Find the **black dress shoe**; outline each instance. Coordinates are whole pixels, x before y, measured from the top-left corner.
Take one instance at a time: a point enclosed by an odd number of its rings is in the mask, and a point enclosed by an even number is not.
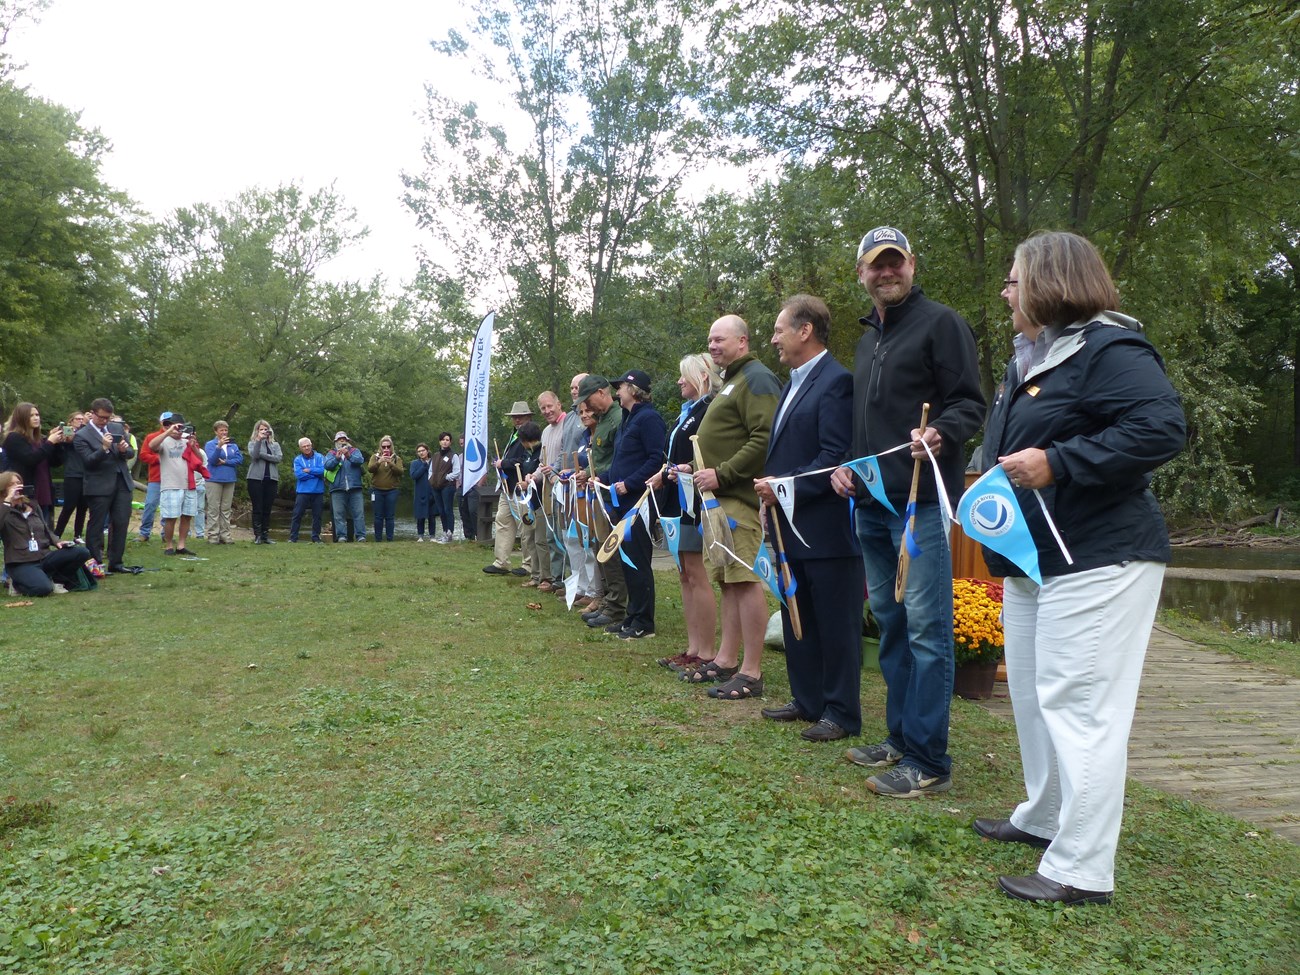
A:
[[[510,570],[510,574],[521,577],[526,576],[530,573],[526,570],[521,567],[518,567]]]
[[[1053,902],[1067,905],[1086,904],[1108,904],[1111,900],[1113,891],[1097,891],[1085,890],[1058,883],[1038,874],[1024,877],[1013,877],[1001,876],[998,880],[1000,888],[1010,897],[1017,899],[1036,902]]]
[[[508,574],[508,570],[504,569],[493,564],[483,568],[482,572],[492,575],[503,575]]]
[[[800,736],[805,740],[817,742],[829,742],[843,739],[849,736],[848,731],[831,721],[823,718],[802,731]]]
[[[765,708],[760,711],[763,718],[775,721],[806,721],[810,719],[805,716],[793,700],[788,703],[776,708]]]
[[[123,564],[106,566],[105,573],[116,574],[132,574],[130,570]]]
[[[1028,833],[1016,827],[1008,820],[976,819],[973,824],[974,831],[984,837],[1001,842],[1015,842],[1046,849],[1050,844],[1051,840]]]

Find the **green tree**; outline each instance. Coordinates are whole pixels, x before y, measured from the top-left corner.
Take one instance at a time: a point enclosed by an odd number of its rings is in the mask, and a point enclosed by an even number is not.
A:
[[[447,280],[459,281],[471,294],[500,296],[498,363],[504,373],[520,368],[546,385],[563,386],[576,368],[595,369],[635,323],[622,301],[647,257],[646,244],[703,144],[706,132],[691,106],[698,74],[685,50],[686,18],[679,8],[643,0],[531,0],[508,9],[491,2],[476,6],[469,40],[456,33],[434,48],[509,91],[513,111],[486,116],[482,105],[430,90],[424,173],[405,176],[408,204],[433,235],[451,266],[430,260],[424,279],[447,291]]]
[[[12,64],[0,56],[0,378],[3,400],[26,398],[71,405],[85,393],[88,378],[102,378],[96,366],[105,362],[101,330],[124,296],[120,254],[129,242],[128,200],[101,180],[101,162],[109,144],[100,132],[82,128],[75,113],[37,96],[19,84]],[[0,6],[0,44],[17,10],[21,5]]]

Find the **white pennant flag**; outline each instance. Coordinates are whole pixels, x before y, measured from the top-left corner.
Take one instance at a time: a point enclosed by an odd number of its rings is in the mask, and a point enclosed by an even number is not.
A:
[[[769,478],[768,483],[781,507],[793,533],[806,548],[811,547],[799,531],[794,520],[794,496],[795,492],[794,483],[795,478],[792,476],[780,478]]]

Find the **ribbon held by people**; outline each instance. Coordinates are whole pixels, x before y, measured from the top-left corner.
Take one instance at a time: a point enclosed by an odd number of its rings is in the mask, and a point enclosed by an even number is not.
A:
[[[716,564],[720,561],[714,553],[713,545],[719,544],[729,551],[735,548],[731,530],[733,523],[712,492],[693,485],[700,498],[703,521],[702,527],[707,527],[708,531],[706,535],[707,547],[710,553],[710,561]],[[691,440],[695,462],[695,473],[704,469],[703,455],[696,435],[691,435]]]

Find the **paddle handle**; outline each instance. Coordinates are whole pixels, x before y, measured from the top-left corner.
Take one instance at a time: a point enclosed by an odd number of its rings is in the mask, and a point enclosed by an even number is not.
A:
[[[782,534],[779,523],[779,515],[775,510],[769,509],[768,513],[773,529],[773,539],[777,551],[779,568],[782,580],[783,586],[787,593],[786,602],[793,634],[798,641],[803,639],[801,622],[795,594],[790,592],[791,584],[791,571],[786,560]]]
[[[896,602],[902,603],[910,567],[910,554],[907,544],[907,535],[914,533],[915,523],[915,515],[913,509],[918,493],[923,457],[917,457],[914,462],[914,468],[906,511],[911,512],[907,517],[904,534],[901,540],[895,583],[894,596]],[[923,438],[927,427],[930,403],[923,403],[919,429],[919,437]]]

